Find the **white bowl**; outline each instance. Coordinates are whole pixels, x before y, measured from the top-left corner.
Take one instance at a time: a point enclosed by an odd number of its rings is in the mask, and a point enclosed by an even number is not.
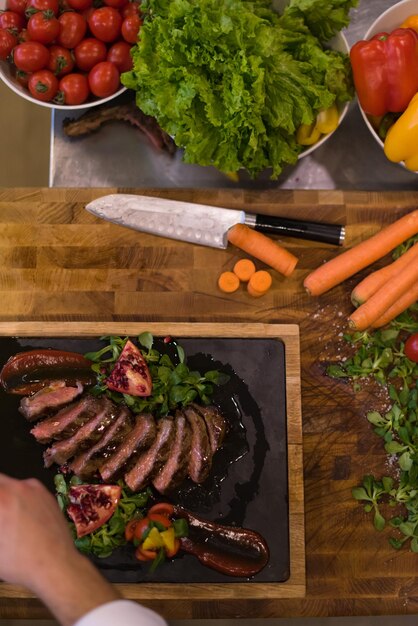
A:
[[[390,32],[400,26],[409,16],[418,14],[418,0],[403,0],[382,13],[371,25],[363,37],[364,40],[368,40],[379,32]],[[368,116],[358,102],[359,109],[367,127],[376,141],[383,150],[384,148],[384,143],[371,123]],[[406,167],[401,162],[402,167]]]
[[[18,95],[35,104],[52,109],[72,110],[75,109],[84,109],[102,104],[109,101],[118,96],[126,90],[126,87],[121,86],[121,88],[113,94],[105,98],[96,98],[79,105],[60,105],[49,102],[43,102],[32,97],[28,89],[19,83],[19,82],[13,75],[12,67],[8,61],[0,60],[0,77],[3,82]],[[6,0],[0,0],[0,10],[4,10],[6,7]]]

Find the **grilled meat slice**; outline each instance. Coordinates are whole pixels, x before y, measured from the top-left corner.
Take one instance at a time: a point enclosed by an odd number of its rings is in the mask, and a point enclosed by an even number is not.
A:
[[[54,381],[34,394],[23,398],[20,403],[19,410],[28,421],[34,421],[43,415],[48,413],[52,409],[56,409],[71,402],[83,392],[83,385],[77,381],[76,386],[66,386],[66,381]]]
[[[191,432],[191,451],[188,466],[188,473],[191,479],[197,483],[201,483],[205,481],[209,474],[212,464],[212,459],[213,455],[210,444],[205,421],[201,415],[192,407],[188,406],[182,411],[189,424]]]
[[[98,469],[103,463],[114,451],[117,446],[127,434],[131,431],[133,424],[133,416],[126,407],[121,406],[117,418],[104,433],[97,443],[83,452],[77,455],[70,464],[69,469],[82,480],[88,480],[94,477]]]
[[[175,428],[175,421],[168,417],[160,419],[158,423],[156,436],[150,448],[141,454],[132,468],[125,476],[125,482],[132,491],[139,491],[145,487],[160,469],[167,459],[174,436]]]
[[[188,470],[188,466],[191,450],[191,431],[185,416],[180,413],[175,416],[175,434],[167,460],[153,479],[153,485],[159,492],[164,494],[170,491],[176,487],[186,478]]]
[[[151,414],[140,414],[135,416],[135,424],[129,433],[123,439],[111,456],[99,467],[99,472],[104,482],[107,482],[122,471],[127,464],[133,463],[136,459],[139,453],[148,448],[152,443],[156,434],[156,424]]]
[[[70,437],[54,444],[47,449],[44,453],[44,459],[45,467],[50,467],[53,463],[62,464],[66,462],[72,457],[88,447],[96,443],[102,436],[111,423],[116,419],[118,412],[114,404],[106,398],[102,398],[98,401],[100,406],[94,416],[84,424]]]
[[[33,427],[31,431],[39,443],[47,443],[52,440],[57,439],[64,439],[73,435],[77,429],[94,416],[95,412],[100,408],[100,400],[90,395],[84,395],[81,399],[62,409],[57,413],[43,420]]]
[[[221,446],[225,436],[227,428],[226,420],[215,406],[200,406],[193,403],[189,405],[198,413],[202,416],[206,424],[211,448],[213,455],[217,450]]]

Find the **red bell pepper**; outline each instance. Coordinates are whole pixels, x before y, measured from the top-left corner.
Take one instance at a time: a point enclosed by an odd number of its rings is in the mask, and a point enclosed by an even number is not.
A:
[[[375,116],[382,116],[389,112],[403,112],[407,107],[411,99],[418,91],[418,33],[410,28],[399,28],[389,34],[383,32],[377,34],[369,40],[358,41],[351,49],[350,54],[354,83],[359,101],[362,108],[366,113]]]

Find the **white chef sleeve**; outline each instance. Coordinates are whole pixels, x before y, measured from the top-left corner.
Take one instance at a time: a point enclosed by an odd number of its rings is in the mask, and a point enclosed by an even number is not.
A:
[[[165,620],[153,611],[132,601],[120,599],[104,604],[94,609],[86,614],[75,623],[74,626],[166,626]]]

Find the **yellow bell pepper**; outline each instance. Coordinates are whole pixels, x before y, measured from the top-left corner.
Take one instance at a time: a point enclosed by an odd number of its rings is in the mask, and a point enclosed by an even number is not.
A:
[[[334,131],[338,127],[339,119],[339,114],[337,106],[334,103],[332,106],[319,112],[315,120],[312,124],[302,124],[298,129],[296,135],[296,141],[301,145],[307,146],[315,144],[320,139],[322,134],[328,134]]]
[[[165,547],[166,547],[169,552],[174,552],[175,548],[175,531],[173,526],[172,526],[166,530],[161,532],[160,535],[161,538]]]
[[[418,171],[418,92],[411,100],[407,108],[389,130],[386,137],[384,145],[384,152],[387,158],[393,162],[400,162],[404,161],[405,165],[409,170]]]
[[[143,541],[142,548],[145,550],[155,550],[164,546],[160,531],[156,527],[152,527],[146,539]]]
[[[414,14],[405,19],[405,21],[401,24],[400,28],[411,28],[417,32],[418,32],[418,15]]]

